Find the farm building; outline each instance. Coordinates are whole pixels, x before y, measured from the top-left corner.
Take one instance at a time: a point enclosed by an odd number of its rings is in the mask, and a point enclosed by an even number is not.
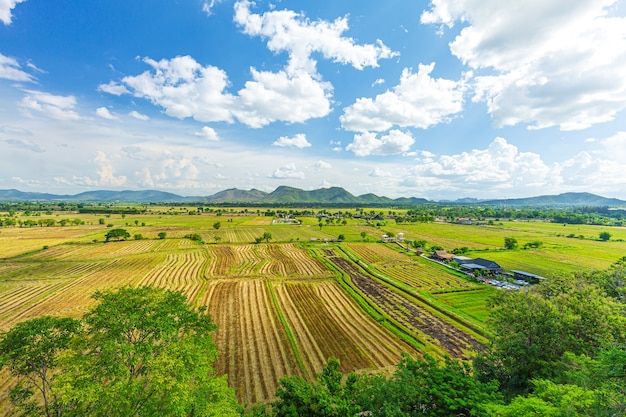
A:
[[[461,257],[455,257],[455,261],[460,264],[461,269],[473,273],[479,270],[484,274],[485,273],[491,274],[504,272],[503,268],[500,265],[493,261],[481,258],[474,258],[476,259]]]
[[[523,271],[517,270],[512,270],[515,279],[522,280],[532,283],[537,283],[541,281],[546,280],[547,278],[534,274]]]
[[[445,252],[447,251],[440,250],[436,250],[430,255],[431,259],[439,261],[450,261],[454,260],[455,256],[455,255]]]

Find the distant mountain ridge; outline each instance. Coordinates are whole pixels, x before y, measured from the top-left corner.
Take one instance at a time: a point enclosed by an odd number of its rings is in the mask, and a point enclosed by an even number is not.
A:
[[[415,197],[403,197],[394,199],[369,193],[356,196],[340,187],[323,188],[309,191],[287,186],[280,186],[270,193],[264,192],[256,189],[242,190],[235,188],[224,190],[209,196],[181,196],[176,194],[154,190],[124,191],[95,190],[72,195],[59,195],[47,193],[25,192],[13,189],[0,191],[0,202],[49,201],[86,202],[152,203],[178,203],[284,205],[373,206],[411,206],[423,204],[436,204],[437,202]],[[454,201],[440,202],[447,204],[478,205],[490,205],[520,207],[528,206],[547,207],[599,206],[604,207],[626,206],[626,201],[613,198],[607,198],[589,193],[565,193],[557,195],[547,195],[527,198],[482,200],[467,197]]]

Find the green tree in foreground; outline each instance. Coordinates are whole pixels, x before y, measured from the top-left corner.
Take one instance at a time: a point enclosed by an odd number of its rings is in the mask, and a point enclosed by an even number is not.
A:
[[[130,238],[130,236],[131,236],[129,232],[122,228],[116,228],[108,231],[105,235],[105,241],[107,242],[113,239],[117,240]]]
[[[599,239],[602,241],[606,241],[610,240],[611,236],[612,235],[608,232],[601,232],[599,235]]]
[[[158,236],[159,239],[165,239],[167,235],[167,233],[165,232],[159,232],[157,236]]]
[[[281,379],[276,395],[280,399],[272,404],[275,417],[320,416],[336,417],[365,415],[375,417],[392,416],[396,417],[413,416],[447,417],[452,416],[487,416],[487,406],[501,403],[501,397],[497,392],[495,384],[483,384],[472,376],[470,365],[448,358],[443,362],[427,355],[422,359],[414,359],[405,355],[393,375],[389,379],[382,375],[360,375],[352,373],[345,378],[338,370],[339,362],[333,357],[319,375],[316,383],[310,383],[299,377],[288,377]]]
[[[19,377],[17,384],[10,389],[11,402],[26,415],[61,416],[63,410],[59,405],[57,394],[53,388],[58,373],[56,369],[58,360],[58,353],[68,348],[70,342],[80,329],[80,322],[70,318],[60,318],[45,316],[16,324],[10,331],[0,334],[0,368],[7,367],[13,376]]]
[[[55,394],[50,409],[60,416],[238,416],[239,410],[237,402],[225,379],[214,376],[212,365],[218,355],[211,336],[216,327],[203,309],[194,310],[187,305],[185,297],[180,293],[148,287],[126,288],[109,292],[96,292],[94,297],[99,303],[82,318],[82,331],[52,352],[47,363],[59,366],[45,368],[56,376],[48,389]],[[8,354],[12,354],[24,361],[30,360],[32,341],[24,337],[22,344],[14,335],[23,330],[17,326],[2,336],[2,346],[13,340],[7,353],[3,351],[3,365]],[[25,407],[20,407],[27,414],[41,415]],[[34,326],[32,319],[21,326]]]

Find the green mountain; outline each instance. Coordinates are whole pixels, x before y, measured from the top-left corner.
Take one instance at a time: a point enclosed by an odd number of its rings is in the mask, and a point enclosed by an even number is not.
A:
[[[571,192],[557,195],[548,195],[526,198],[511,199],[489,200],[480,202],[480,204],[487,205],[496,205],[515,206],[519,207],[526,206],[555,207],[589,206],[600,207],[605,207],[622,206],[626,205],[626,201],[612,198],[607,198],[589,193],[575,193]]]
[[[264,192],[256,189],[252,189],[248,191],[235,188],[224,190],[213,195],[212,196],[204,197],[202,201],[208,202],[219,203],[232,203],[251,202],[255,202],[264,198],[268,194]]]

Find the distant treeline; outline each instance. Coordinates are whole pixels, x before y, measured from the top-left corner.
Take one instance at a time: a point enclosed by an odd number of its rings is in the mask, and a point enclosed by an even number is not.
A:
[[[152,214],[237,214],[275,216],[290,216],[308,217],[319,216],[349,218],[381,218],[394,219],[399,223],[430,222],[438,218],[453,222],[459,219],[469,219],[477,221],[528,220],[540,220],[566,224],[580,224],[622,226],[626,223],[626,210],[611,209],[607,207],[585,206],[570,208],[507,207],[431,203],[409,207],[385,207],[351,206],[346,204],[326,205],[322,207],[300,204],[285,204],[272,206],[240,203],[227,205],[196,203],[192,204],[170,203],[160,205],[153,203],[132,205],[108,203],[36,202],[0,202],[0,212],[4,212],[6,217],[15,217],[18,213],[25,216],[47,214],[54,212],[73,212],[87,214],[122,214],[129,215]]]

